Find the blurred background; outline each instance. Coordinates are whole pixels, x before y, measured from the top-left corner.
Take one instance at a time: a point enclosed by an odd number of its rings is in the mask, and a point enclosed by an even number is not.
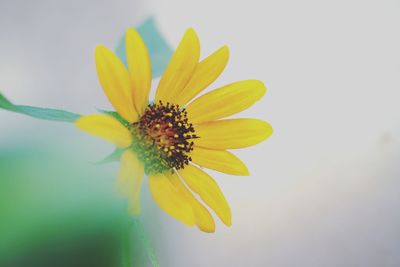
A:
[[[231,1],[125,0],[103,1],[0,0],[0,91],[13,102],[35,106],[60,108],[80,113],[92,113],[98,108],[111,108],[98,85],[93,58],[94,46],[100,43],[112,48],[116,46],[126,28],[137,25],[149,16],[155,16],[160,30],[174,49],[186,28],[194,27],[199,34],[203,58],[225,43],[230,47],[231,59],[226,71],[209,89],[241,79],[259,79],[264,81],[268,89],[266,96],[249,110],[241,113],[239,117],[257,117],[268,121],[274,126],[275,134],[263,144],[236,152],[247,164],[251,173],[251,177],[237,177],[211,172],[223,190],[233,210],[233,226],[228,228],[218,223],[216,234],[205,234],[194,228],[187,228],[158,210],[145,187],[143,201],[147,204],[143,217],[161,266],[216,266],[400,266],[400,216],[398,209],[400,202],[400,119],[399,115],[400,63],[400,2],[394,0],[280,1]],[[42,177],[56,177],[64,182],[67,175],[81,181],[68,166],[50,169],[66,171],[59,174],[35,170],[40,166],[44,169],[68,162],[53,155],[63,153],[73,158],[74,164],[91,164],[111,152],[113,146],[80,132],[69,124],[41,121],[0,110],[0,154],[5,158],[0,166],[1,180],[12,164],[19,164],[31,174]],[[109,193],[118,164],[111,164],[94,170],[97,174],[84,170],[89,182],[81,186],[79,192],[67,186],[62,191],[73,199],[82,196],[91,211],[96,225],[101,226],[94,235],[109,233],[113,241],[119,236],[110,225],[118,225],[118,216],[101,215],[101,210],[120,212],[111,207],[116,200]],[[0,239],[0,247],[9,248],[10,241],[25,233],[7,231],[6,214],[0,217],[4,227]],[[89,192],[114,199],[105,206],[90,202]],[[35,221],[29,213],[12,217],[23,225]],[[42,183],[37,197],[54,191],[47,181]],[[14,205],[14,199],[22,196],[12,194],[0,203],[7,207]],[[34,169],[29,169],[26,162],[44,155]],[[14,163],[9,151],[20,151]],[[31,184],[21,180],[18,187],[26,189]],[[29,266],[29,256],[26,261],[13,266]],[[87,228],[78,230],[87,234]],[[59,218],[69,213],[61,212]]]

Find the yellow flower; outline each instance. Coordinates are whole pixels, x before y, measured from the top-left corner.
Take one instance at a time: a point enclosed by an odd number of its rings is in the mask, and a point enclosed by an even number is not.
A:
[[[198,167],[203,167],[234,175],[249,175],[247,168],[241,160],[226,150],[252,146],[268,138],[272,133],[272,127],[267,123],[257,119],[221,119],[244,110],[251,106],[265,94],[266,89],[262,82],[255,80],[249,80],[233,83],[207,93],[190,102],[197,95],[215,80],[221,74],[227,63],[229,55],[228,47],[224,46],[203,60],[199,62],[200,48],[198,37],[192,28],[186,31],[158,85],[154,102],[150,104],[148,99],[152,81],[150,57],[141,36],[133,29],[129,29],[126,34],[126,50],[128,69],[111,50],[103,46],[95,47],[95,61],[99,80],[104,92],[117,112],[127,123],[123,124],[110,115],[100,114],[83,116],[76,121],[76,126],[80,129],[114,143],[117,147],[125,149],[121,157],[121,165],[118,177],[117,188],[120,194],[129,198],[130,212],[137,215],[140,211],[140,193],[144,174],[148,175],[149,187],[152,195],[158,206],[171,216],[189,226],[196,225],[204,232],[215,232],[215,223],[209,211],[194,195],[195,193],[227,226],[231,226],[231,210],[223,194],[214,179]]]

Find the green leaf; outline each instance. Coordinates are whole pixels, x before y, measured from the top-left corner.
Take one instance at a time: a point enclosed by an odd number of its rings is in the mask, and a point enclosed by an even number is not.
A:
[[[113,172],[100,167],[94,168],[75,154],[66,152],[65,148],[66,144],[55,147],[31,138],[27,142],[19,140],[18,145],[0,144],[0,247],[0,266],[60,266],[56,264],[44,264],[51,262],[60,262],[69,266],[106,266],[114,267],[118,266],[122,238],[131,231],[130,218],[126,211],[125,204],[122,200],[114,195],[110,189],[111,182],[105,182]],[[145,266],[147,260],[141,262]],[[131,242],[141,242],[138,239]],[[38,132],[34,130],[34,137]],[[83,259],[80,255],[86,255]]]
[[[113,162],[118,161],[119,161],[122,154],[125,150],[125,149],[116,148],[111,154],[107,156],[102,160],[96,163],[99,164],[104,164]]]
[[[66,111],[55,109],[35,107],[31,106],[19,105],[15,105],[11,102],[3,95],[0,92],[0,108],[10,111],[30,116],[39,119],[55,121],[69,122],[73,122],[77,120],[81,115],[74,113]]]
[[[16,107],[7,99],[0,93],[0,108],[7,109],[5,110],[15,111],[16,109]]]
[[[62,110],[45,108],[34,107],[30,106],[26,106],[18,105],[17,108],[17,112],[36,118],[45,120],[60,121],[69,122],[73,122],[77,120],[81,115],[74,113]]]
[[[152,67],[152,73],[153,79],[161,76],[165,69],[172,55],[173,51],[161,34],[156,25],[154,18],[149,18],[136,28],[142,37],[146,45],[150,55]],[[127,65],[127,62],[125,50],[125,34],[121,39],[115,51],[125,65]]]
[[[133,226],[136,231],[136,233],[138,233],[144,247],[146,251],[147,256],[153,267],[160,267],[160,265],[158,261],[149,237],[148,236],[145,229],[144,229],[143,225],[138,219],[134,218],[133,217],[132,224]]]

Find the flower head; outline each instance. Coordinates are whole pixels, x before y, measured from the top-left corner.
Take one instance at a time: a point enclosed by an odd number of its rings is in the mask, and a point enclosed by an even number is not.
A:
[[[158,85],[154,102],[149,103],[149,94],[151,86],[151,66],[149,54],[141,37],[135,29],[129,29],[126,34],[126,42],[127,68],[113,52],[104,46],[97,46],[95,53],[96,67],[100,83],[106,95],[118,114],[124,119],[123,123],[110,115],[98,114],[83,116],[76,121],[76,126],[82,130],[112,142],[118,147],[124,149],[117,184],[119,193],[129,198],[130,210],[134,215],[140,213],[140,194],[143,177],[147,173],[151,193],[158,206],[174,218],[190,226],[195,224],[203,231],[212,233],[215,229],[215,223],[208,209],[193,194],[198,195],[203,202],[214,211],[227,226],[231,225],[231,211],[226,199],[213,178],[198,167],[203,167],[234,175],[248,175],[248,170],[242,161],[227,150],[252,146],[268,138],[272,133],[272,127],[266,122],[256,119],[222,119],[250,107],[265,94],[266,89],[262,82],[255,80],[248,80],[233,83],[212,91],[192,100],[197,95],[211,84],[221,74],[227,63],[229,55],[228,48],[224,46],[206,58],[199,62],[200,47],[197,35],[193,29],[187,30],[183,37]]]

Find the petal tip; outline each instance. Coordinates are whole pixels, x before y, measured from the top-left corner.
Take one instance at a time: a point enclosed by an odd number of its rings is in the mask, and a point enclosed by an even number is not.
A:
[[[192,41],[192,42],[196,44],[197,48],[198,47],[200,46],[200,42],[196,31],[195,32],[194,28],[189,28],[185,31],[183,39],[187,39]]]
[[[135,42],[133,41],[139,38],[141,39],[142,38],[139,32],[134,28],[128,28],[125,33],[125,41],[127,47],[129,42]]]
[[[138,32],[135,28],[131,27],[132,28],[128,28],[126,31],[127,36],[129,34],[136,34],[134,35],[138,34]]]
[[[246,165],[239,159],[237,160],[239,160],[241,164],[239,165],[237,167],[237,171],[236,173],[232,173],[233,175],[244,176],[250,176],[250,173]],[[237,163],[239,164],[239,162]]]
[[[200,228],[199,226],[199,230],[203,231],[202,232],[210,234],[215,233],[215,227],[213,228],[208,229],[204,228]]]
[[[229,57],[230,53],[229,47],[227,45],[223,45],[220,49],[221,52],[225,54],[226,54],[227,57]]]
[[[259,80],[261,89],[263,91],[263,95],[266,93],[267,89],[267,88],[264,82],[260,81]]]
[[[197,37],[197,33],[193,27],[189,27],[187,30],[186,28],[185,35],[193,35]]]
[[[222,60],[224,67],[225,68],[229,60],[230,56],[230,51],[228,46],[226,45],[223,46],[219,49],[219,53],[223,54],[222,55]]]
[[[244,176],[250,176],[250,173],[247,167],[246,166],[244,170],[243,168],[243,171],[241,175]]]
[[[230,215],[229,218],[224,218],[223,222],[227,227],[231,227],[232,225],[232,219]]]
[[[268,122],[261,120],[259,120],[263,131],[263,138],[261,139],[259,143],[263,142],[264,141],[270,137],[271,137],[274,131],[272,127]]]
[[[266,133],[267,131],[267,136],[266,138],[270,137],[274,132],[274,130],[272,126],[273,125],[271,125],[267,122],[264,121],[265,125]]]
[[[109,49],[105,46],[101,44],[100,44],[96,45],[96,46],[94,50],[95,51],[95,55],[96,57],[108,50]]]
[[[251,80],[253,83],[254,89],[259,91],[259,94],[261,98],[266,92],[267,90],[267,87],[266,87],[264,82],[260,80]]]
[[[82,122],[83,116],[81,116],[81,117],[74,121],[74,123],[75,127],[76,127],[81,130],[83,130],[82,127]]]
[[[79,117],[79,118],[75,120],[74,124],[77,128],[81,130],[85,130],[87,127],[87,122],[91,120],[91,118],[97,117],[100,114],[92,114],[90,115],[83,115]]]

